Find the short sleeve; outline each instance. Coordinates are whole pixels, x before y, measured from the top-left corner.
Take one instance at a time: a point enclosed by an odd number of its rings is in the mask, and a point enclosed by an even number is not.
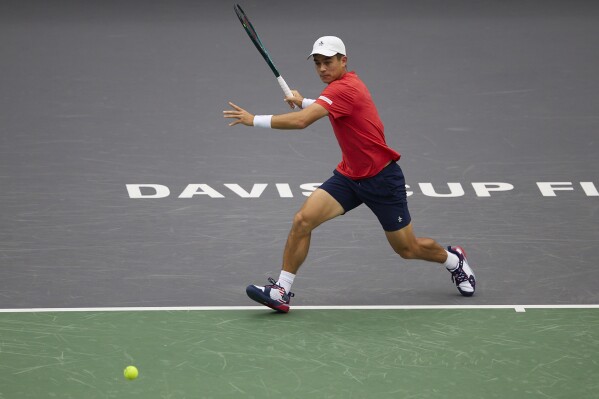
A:
[[[317,103],[325,108],[333,118],[337,118],[350,115],[353,110],[357,93],[358,95],[357,89],[341,81],[336,81],[329,84],[317,99]]]

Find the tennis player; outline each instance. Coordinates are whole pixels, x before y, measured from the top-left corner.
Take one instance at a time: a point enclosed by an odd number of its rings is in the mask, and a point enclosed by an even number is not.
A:
[[[269,284],[264,286],[249,285],[246,290],[250,298],[279,312],[289,312],[290,298],[295,295],[290,291],[296,275],[308,253],[312,231],[322,223],[344,214],[362,204],[366,204],[377,217],[392,248],[404,259],[418,259],[443,264],[451,274],[451,278],[463,296],[472,296],[475,291],[475,276],[467,261],[465,251],[459,246],[444,248],[431,238],[415,237],[408,208],[404,175],[397,162],[401,155],[386,144],[383,124],[368,89],[356,73],[347,71],[347,55],[344,43],[338,37],[324,36],[315,41],[311,55],[318,75],[327,86],[316,100],[305,98],[296,90],[292,91],[294,96],[285,99],[291,107],[300,107],[301,111],[275,115],[254,115],[229,101],[231,109],[223,111],[224,117],[233,119],[229,126],[242,125],[278,129],[302,129],[327,115],[342,151],[342,159],[334,171],[332,176],[308,197],[294,218],[284,251],[282,269],[278,280],[269,277]]]

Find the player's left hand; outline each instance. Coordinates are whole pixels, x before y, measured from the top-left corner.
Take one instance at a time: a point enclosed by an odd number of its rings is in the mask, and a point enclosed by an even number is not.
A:
[[[231,102],[228,102],[232,109],[233,110],[223,110],[223,118],[237,119],[229,124],[229,126],[233,126],[238,124],[242,124],[248,126],[253,126],[254,115],[240,107]]]

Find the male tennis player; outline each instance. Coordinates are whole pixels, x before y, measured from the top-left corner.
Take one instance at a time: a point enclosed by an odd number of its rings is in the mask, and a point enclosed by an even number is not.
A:
[[[250,298],[280,312],[288,312],[293,281],[308,253],[312,231],[322,223],[348,212],[361,204],[366,204],[378,218],[393,249],[404,259],[418,259],[443,264],[449,272],[460,293],[465,296],[472,296],[475,291],[475,277],[467,261],[465,251],[458,246],[445,249],[432,239],[415,237],[407,204],[405,181],[401,168],[396,164],[401,155],[386,145],[383,126],[368,89],[355,72],[347,72],[347,55],[344,43],[338,37],[324,36],[315,41],[311,56],[320,79],[327,85],[317,100],[305,98],[297,91],[293,91],[294,96],[284,99],[293,107],[300,107],[301,111],[275,115],[254,115],[230,102],[231,110],[224,110],[224,117],[234,119],[229,125],[242,125],[279,129],[303,129],[319,119],[328,116],[342,152],[342,159],[331,177],[310,195],[295,215],[284,251],[282,269],[278,281],[269,278],[270,285],[261,286],[251,285],[245,290]]]

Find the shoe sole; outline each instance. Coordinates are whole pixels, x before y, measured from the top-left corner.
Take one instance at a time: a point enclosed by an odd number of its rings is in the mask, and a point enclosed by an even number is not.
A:
[[[251,285],[246,288],[246,293],[250,299],[251,299],[280,313],[288,313],[290,309],[289,305],[275,301],[265,295],[263,291],[258,289]]]

